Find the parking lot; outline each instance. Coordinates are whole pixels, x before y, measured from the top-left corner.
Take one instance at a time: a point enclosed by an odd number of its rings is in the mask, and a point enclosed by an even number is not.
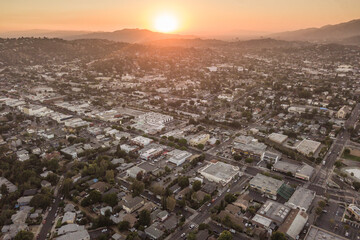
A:
[[[351,239],[360,239],[360,230],[359,225],[355,226],[355,224],[348,224],[341,222],[341,220],[345,210],[345,208],[344,204],[340,204],[335,202],[329,202],[329,203],[324,209],[323,213],[317,218],[316,222],[316,226],[323,228],[329,231],[344,237]]]

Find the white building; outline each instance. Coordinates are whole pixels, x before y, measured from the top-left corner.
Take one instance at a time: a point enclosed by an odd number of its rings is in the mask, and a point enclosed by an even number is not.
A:
[[[239,167],[228,164],[219,161],[215,163],[210,163],[204,167],[200,168],[198,171],[200,174],[210,181],[211,181],[225,185],[229,183],[235,176],[240,174],[241,173]]]
[[[153,140],[149,138],[141,136],[138,136],[132,139],[131,140],[132,143],[139,146],[143,147],[153,142]]]
[[[168,153],[168,154],[170,157],[168,161],[176,165],[176,166],[180,166],[182,164],[188,159],[192,156],[192,154],[186,151],[183,151],[181,150],[176,149]]]

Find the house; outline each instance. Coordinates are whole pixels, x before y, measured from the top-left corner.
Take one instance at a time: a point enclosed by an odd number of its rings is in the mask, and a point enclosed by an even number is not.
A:
[[[20,197],[17,201],[17,202],[19,205],[20,206],[25,206],[29,205],[31,200],[33,197],[34,196],[22,196],[24,197]]]
[[[91,185],[90,186],[90,190],[96,190],[100,192],[100,193],[104,193],[110,186],[110,185],[104,182],[99,181],[99,182],[94,183]]]
[[[65,212],[65,213],[62,220],[62,224],[64,223],[71,224],[75,222],[76,214],[77,213],[71,212]]]
[[[111,214],[112,210],[112,207],[108,206],[104,207],[100,209],[100,214],[104,216],[105,216],[106,212],[109,211],[110,211]]]
[[[166,230],[172,230],[176,228],[177,226],[178,221],[176,215],[173,215],[169,217],[164,221],[163,225]]]
[[[169,215],[169,213],[165,210],[162,211],[157,214],[157,218],[161,221],[162,221],[162,222],[166,220]]]
[[[90,240],[90,236],[87,230],[83,230],[81,231],[71,232],[56,238],[56,240]]]
[[[145,232],[147,236],[154,240],[160,239],[163,236],[164,232],[160,230],[158,225],[159,224],[155,223],[153,224],[149,227],[145,229]]]
[[[58,235],[61,235],[66,234],[72,232],[82,231],[85,230],[85,226],[81,226],[77,224],[68,224],[61,226],[57,231]]]
[[[137,196],[134,198],[130,197],[132,196],[126,196],[123,202],[123,208],[127,213],[131,213],[135,211],[144,205],[144,199],[138,196]]]

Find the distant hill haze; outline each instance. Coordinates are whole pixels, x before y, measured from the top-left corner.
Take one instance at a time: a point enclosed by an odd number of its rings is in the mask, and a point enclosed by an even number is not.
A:
[[[278,33],[269,35],[269,37],[277,39],[286,40],[306,41],[317,42],[327,42],[344,43],[351,44],[359,42],[360,32],[360,19],[334,25],[327,25],[320,28],[311,28],[293,31]]]
[[[159,40],[168,39],[191,39],[196,37],[190,35],[170,34],[150,31],[145,29],[125,29],[112,32],[95,32],[86,34],[70,36],[64,38],[69,40],[80,39],[103,39],[120,42],[135,43],[141,43]]]
[[[123,29],[111,32],[97,32],[75,31],[59,31],[39,30],[17,31],[12,32],[0,33],[0,37],[8,38],[31,37],[40,37],[57,38],[61,38],[66,40],[89,39],[101,39],[113,41],[117,42],[136,43],[141,43],[154,41],[168,39],[192,39],[196,37],[190,35],[170,34],[150,31],[145,29]]]

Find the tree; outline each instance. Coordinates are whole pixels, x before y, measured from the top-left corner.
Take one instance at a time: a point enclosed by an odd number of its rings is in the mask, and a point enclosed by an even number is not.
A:
[[[132,196],[135,197],[140,195],[144,190],[145,186],[143,182],[136,180],[135,180],[132,185],[131,188],[132,192]]]
[[[127,235],[126,240],[133,240],[138,239],[138,235],[137,232],[131,232],[131,233]]]
[[[107,170],[106,173],[105,178],[108,183],[114,183],[114,171],[112,170]]]
[[[199,191],[201,189],[201,185],[202,185],[201,181],[197,180],[193,182],[192,187],[195,192]]]
[[[167,197],[166,202],[166,206],[169,211],[174,211],[176,205],[176,201],[174,197]]]
[[[46,209],[51,204],[51,200],[50,196],[49,196],[45,194],[36,194],[30,201],[30,206],[34,207],[35,208],[39,208]]]
[[[198,230],[200,231],[205,229],[209,229],[209,225],[205,223],[200,223],[202,224],[199,224]]]
[[[90,205],[98,203],[102,200],[102,196],[100,192],[96,190],[94,190],[89,193],[89,196],[88,196],[81,201],[81,206],[85,207]]]
[[[234,160],[236,161],[240,161],[242,158],[240,155],[236,154],[234,155],[233,156]]]
[[[70,178],[66,178],[64,181],[62,189],[62,193],[67,197],[69,197],[69,194],[72,188],[73,184],[72,180]]]
[[[148,210],[142,210],[139,215],[138,224],[141,226],[149,226],[151,222],[151,218],[150,213]]]
[[[320,201],[319,200],[318,205],[320,208],[324,208],[326,206],[326,202],[324,201]]]
[[[116,205],[117,205],[118,201],[117,194],[115,193],[109,193],[111,194],[107,194],[103,196],[102,200],[110,206],[113,207]]]
[[[225,201],[230,204],[231,203],[236,201],[237,197],[234,195],[230,193],[227,193],[225,197]]]
[[[345,156],[346,155],[349,155],[350,153],[350,149],[346,148],[344,151]]]
[[[360,182],[354,181],[353,184],[353,186],[357,192],[360,188]]]
[[[32,232],[28,231],[27,231],[22,230],[18,232],[15,237],[15,240],[32,240],[34,238],[34,234]]]
[[[190,232],[187,237],[187,240],[196,240],[196,234],[194,232]]]
[[[284,233],[276,231],[271,235],[271,240],[287,240],[287,239]]]
[[[315,211],[316,214],[319,215],[322,213],[322,208],[321,207],[317,207]]]
[[[118,225],[118,229],[121,231],[125,231],[129,229],[130,227],[130,223],[127,221],[121,221]]]
[[[139,171],[137,175],[136,174],[136,179],[139,181],[141,181],[143,177],[143,171]]]
[[[187,140],[183,138],[179,140],[178,143],[180,146],[186,146],[187,144]]]
[[[204,148],[204,144],[198,144],[196,147],[201,150],[205,149]]]
[[[189,186],[189,181],[188,177],[184,176],[180,176],[178,179],[178,184],[181,188],[185,188],[185,187]]]
[[[8,194],[8,190],[6,185],[4,184],[1,185],[1,191],[0,189],[1,194],[5,196],[6,195]]]
[[[226,230],[222,232],[219,237],[218,240],[232,240],[233,238],[232,234],[228,231],[226,231]]]

